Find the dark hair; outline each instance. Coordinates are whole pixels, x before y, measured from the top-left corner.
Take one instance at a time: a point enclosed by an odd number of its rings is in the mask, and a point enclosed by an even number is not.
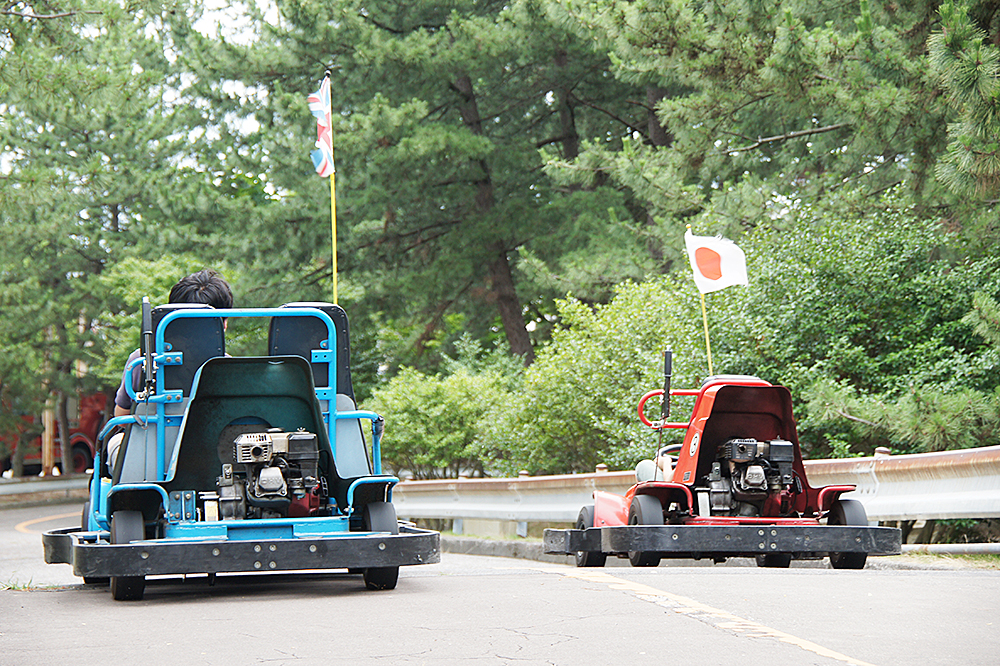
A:
[[[234,300],[230,285],[215,270],[203,270],[184,277],[175,284],[170,292],[169,303],[200,303],[209,305],[215,308],[232,308]]]

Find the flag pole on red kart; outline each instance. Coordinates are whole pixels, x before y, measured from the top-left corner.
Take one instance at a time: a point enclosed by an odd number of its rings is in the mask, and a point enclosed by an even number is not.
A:
[[[706,344],[709,376],[715,374],[713,369],[706,308],[704,295],[731,286],[748,284],[745,253],[734,243],[720,236],[710,237],[693,235],[688,224],[685,236],[685,243],[695,282],[700,292],[701,306]]]
[[[330,73],[328,69],[325,74],[318,91],[307,96],[310,110],[317,119],[317,139],[315,145],[316,149],[311,152],[311,157],[317,173],[322,177],[328,177],[330,182],[332,249],[332,267],[333,303],[337,305],[338,299],[337,233],[335,169],[332,127],[332,110],[330,86]]]

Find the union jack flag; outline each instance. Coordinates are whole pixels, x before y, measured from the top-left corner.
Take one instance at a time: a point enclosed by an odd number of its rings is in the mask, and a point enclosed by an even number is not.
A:
[[[317,139],[315,145],[317,149],[311,152],[312,161],[318,174],[322,177],[328,177],[335,173],[331,113],[330,79],[328,74],[323,80],[318,91],[307,96],[310,110],[317,119]]]

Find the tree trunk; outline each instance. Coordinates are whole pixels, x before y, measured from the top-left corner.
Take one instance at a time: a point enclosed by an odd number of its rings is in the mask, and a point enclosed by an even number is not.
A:
[[[12,453],[11,458],[12,477],[17,478],[24,476],[24,458],[26,450],[32,445],[33,439],[39,435],[35,428],[30,428],[19,435],[16,447]]]
[[[561,142],[563,150],[563,158],[568,161],[574,161],[579,155],[580,140],[575,124],[575,112],[573,107],[571,90],[565,86],[560,86],[558,90],[558,102],[561,136]],[[561,70],[568,65],[568,54],[564,51],[559,51],[554,58],[555,65]],[[560,75],[560,80],[564,79]]]
[[[516,293],[508,256],[508,249],[501,239],[496,239],[490,246],[492,258],[489,267],[490,298],[495,301],[508,342],[513,353],[523,357],[526,366],[535,359],[521,309],[521,303]],[[472,82],[468,75],[463,74],[454,81],[453,87],[460,95],[459,109],[463,123],[473,134],[479,136],[483,134],[481,118]],[[485,159],[477,162],[483,173],[476,184],[475,206],[477,214],[485,216],[491,213],[495,205],[495,199],[489,164]]]
[[[508,342],[513,353],[522,357],[526,367],[534,361],[534,354],[529,335],[524,322],[521,305],[516,293],[512,275],[506,251],[500,244],[495,245],[496,258],[490,266],[490,275],[492,292],[495,297]]]
[[[70,431],[69,422],[67,412],[67,398],[64,392],[60,391],[56,393],[56,399],[55,410],[57,429],[61,452],[61,456],[60,465],[62,474],[71,474],[75,471],[73,467],[73,459],[72,446],[69,435]]]
[[[647,133],[650,141],[654,146],[661,147],[667,147],[672,144],[673,138],[661,124],[655,110],[656,105],[666,96],[667,91],[662,88],[651,86],[646,89],[647,106],[650,108],[648,115],[647,122]]]

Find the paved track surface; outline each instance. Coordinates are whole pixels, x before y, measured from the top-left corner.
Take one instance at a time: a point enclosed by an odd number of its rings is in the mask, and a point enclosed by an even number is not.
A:
[[[0,666],[73,663],[132,664],[433,664],[566,664],[821,665],[844,664],[997,664],[1000,651],[1000,572],[992,570],[871,568],[856,572],[812,567],[773,571],[746,567],[664,566],[653,569],[580,569],[552,563],[445,553],[441,564],[403,568],[396,591],[368,592],[357,574],[220,577],[212,588],[204,578],[151,580],[143,602],[113,602],[107,589],[83,586],[66,565],[41,564],[40,531],[75,524],[79,506],[60,505],[0,512],[0,580],[10,588],[0,592]]]

